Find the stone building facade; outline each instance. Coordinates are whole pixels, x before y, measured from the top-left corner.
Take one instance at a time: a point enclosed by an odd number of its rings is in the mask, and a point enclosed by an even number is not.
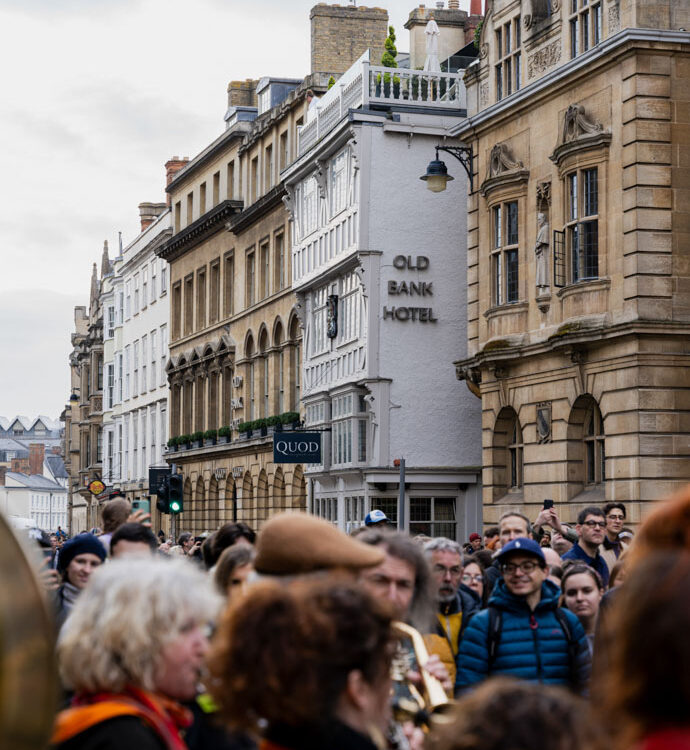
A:
[[[170,267],[170,359],[167,370],[170,388],[170,439],[210,432],[200,446],[174,445],[165,458],[184,475],[184,511],[179,521],[182,527],[197,532],[214,529],[227,520],[237,519],[258,528],[274,509],[306,508],[306,489],[302,466],[278,466],[273,463],[272,437],[238,432],[239,424],[299,410],[299,367],[301,336],[291,291],[288,224],[279,172],[294,158],[297,128],[305,122],[307,83],[278,79],[275,84],[285,97],[276,105],[272,79],[263,79],[254,85],[264,96],[247,106],[246,83],[230,83],[226,131],[176,175],[168,188],[172,205],[173,236],[158,252]],[[230,434],[216,438],[213,432],[224,427]],[[236,105],[238,86],[242,86],[242,105]],[[324,90],[317,77],[307,85]]]
[[[583,506],[616,500],[626,503],[629,522],[637,523],[652,503],[690,480],[690,395],[686,373],[690,358],[690,271],[685,252],[690,238],[690,34],[690,10],[685,2],[660,5],[642,0],[585,0],[580,3],[496,0],[490,7],[481,32],[480,59],[466,74],[469,118],[453,132],[474,150],[474,190],[468,197],[468,318],[469,356],[458,358],[457,374],[481,393],[483,422],[484,521],[493,524],[504,510],[516,507],[534,517],[544,498],[553,498],[563,520],[572,521]]]
[[[88,314],[84,306],[75,307],[75,330],[71,337],[72,349],[69,359],[71,371],[71,382],[72,392],[62,417],[65,423],[65,465],[69,478],[68,510],[70,531],[74,533],[97,526],[99,522],[99,500],[87,489],[91,481],[102,477],[103,354],[103,313],[100,297],[102,279],[112,272],[106,243],[103,250],[100,279],[96,263],[93,264]]]

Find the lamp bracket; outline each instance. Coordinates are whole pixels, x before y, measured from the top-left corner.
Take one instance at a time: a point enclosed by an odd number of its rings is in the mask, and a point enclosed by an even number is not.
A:
[[[465,170],[470,182],[470,192],[473,192],[473,175],[472,171],[473,165],[473,155],[471,146],[444,146],[436,145],[436,159],[438,160],[439,150],[453,155],[458,161],[460,161]]]

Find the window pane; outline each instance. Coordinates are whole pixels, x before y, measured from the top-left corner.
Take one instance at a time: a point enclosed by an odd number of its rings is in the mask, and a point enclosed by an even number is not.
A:
[[[589,441],[586,443],[587,461],[587,480],[589,484],[595,482],[595,473],[594,450],[594,441]]]
[[[517,202],[511,202],[506,205],[507,219],[507,240],[506,244],[511,245],[518,243],[518,206]]]
[[[583,170],[584,196],[584,216],[592,216],[598,214],[598,191],[597,168]]]
[[[436,498],[434,504],[434,521],[447,520],[455,520],[455,499],[451,498]]]
[[[493,256],[494,262],[494,299],[496,305],[501,305],[503,302],[502,286],[503,282],[502,277],[501,254],[499,252]]]
[[[570,36],[571,58],[577,57],[577,42],[578,28],[577,19],[570,21]]]
[[[517,250],[511,250],[506,252],[506,302],[514,302],[518,300],[518,255]]]
[[[581,232],[581,241],[584,264],[584,276],[587,278],[594,278],[598,277],[598,225],[597,221],[589,221],[580,224]]]
[[[583,52],[589,49],[589,14],[590,13],[586,12],[581,15],[581,31],[582,43],[581,48]]]
[[[496,80],[497,100],[502,99],[503,95],[502,67],[500,63],[496,68]]]
[[[571,258],[571,265],[572,279],[575,283],[581,279],[580,261],[579,233],[578,231],[579,227],[577,225],[569,228],[569,234]]]
[[[568,214],[569,216],[569,220],[575,220],[578,216],[578,205],[577,182],[577,174],[575,173],[568,176],[568,188],[569,210]]]
[[[431,519],[431,498],[418,498],[410,498],[410,521],[423,521]]]
[[[493,210],[494,214],[494,248],[498,248],[502,245],[501,226],[501,208],[496,206]]]

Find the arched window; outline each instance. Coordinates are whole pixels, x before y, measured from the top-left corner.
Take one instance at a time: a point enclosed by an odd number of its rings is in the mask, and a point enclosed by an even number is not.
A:
[[[300,370],[301,366],[301,343],[299,322],[295,315],[291,321],[289,331],[289,336],[291,344],[290,351],[290,379],[292,385],[290,403],[290,410],[299,411],[301,394],[301,374]]]
[[[256,381],[255,362],[253,358],[255,353],[253,338],[250,334],[247,340],[245,354],[247,359],[246,370],[246,396],[247,407],[245,411],[245,417],[249,422],[256,419],[255,399],[256,397]]]
[[[274,335],[275,361],[274,367],[275,381],[276,413],[280,414],[286,411],[285,404],[285,354],[283,344],[283,333],[281,324],[278,322],[275,328]]]
[[[261,411],[260,416],[264,418],[270,416],[270,391],[269,368],[269,360],[267,351],[268,345],[268,335],[266,329],[262,329],[259,340],[259,347],[261,375]]]
[[[596,401],[590,394],[584,394],[577,398],[572,407],[568,423],[568,495],[571,499],[580,492],[596,489],[603,490],[606,477],[605,466],[605,437],[602,414]]]
[[[585,416],[583,435],[585,463],[585,480],[587,485],[599,484],[605,482],[605,451],[603,422],[600,411],[593,398]]]
[[[491,481],[493,498],[496,500],[509,493],[514,494],[521,493],[523,488],[523,477],[524,469],[522,432],[518,416],[513,407],[504,407],[500,412],[494,428],[492,451],[492,468]]]

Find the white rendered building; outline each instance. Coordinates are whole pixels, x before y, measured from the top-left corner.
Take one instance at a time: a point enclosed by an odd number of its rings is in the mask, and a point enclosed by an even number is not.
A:
[[[308,429],[322,430],[323,464],[309,467],[311,510],[348,531],[360,525],[369,509],[379,508],[397,522],[399,471],[395,459],[406,459],[403,527],[412,533],[463,539],[481,526],[481,403],[464,385],[458,389],[453,362],[467,341],[466,273],[467,221],[460,197],[465,195],[467,178],[459,161],[447,164],[455,179],[446,193],[430,193],[420,178],[449,129],[466,115],[462,74],[430,74],[403,69],[389,70],[369,65],[365,54],[319,101],[318,114],[299,131],[299,158],[283,172],[293,224],[293,288],[299,299],[303,329],[302,400]]]
[[[104,349],[112,357],[104,362],[104,439],[103,474],[106,485],[122,490],[130,500],[143,499],[148,495],[148,474],[150,466],[165,466],[162,456],[167,440],[168,419],[167,414],[168,390],[165,366],[168,356],[168,325],[169,317],[167,271],[167,263],[156,256],[155,251],[171,234],[170,210],[163,204],[141,204],[143,230],[140,235],[122,251],[122,255],[116,262],[112,291],[104,307]]]

